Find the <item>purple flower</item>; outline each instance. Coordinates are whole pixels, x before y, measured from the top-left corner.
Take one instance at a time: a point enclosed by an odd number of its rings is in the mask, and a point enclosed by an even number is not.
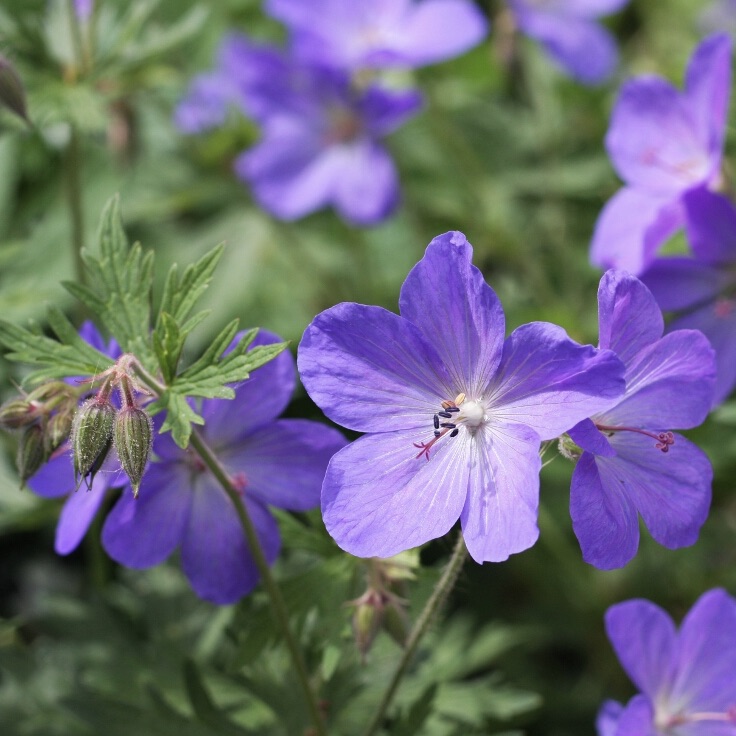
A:
[[[155,461],[148,467],[138,499],[124,493],[106,519],[102,537],[103,545],[112,558],[130,568],[146,568],[161,563],[180,546],[182,567],[197,595],[218,604],[233,603],[252,590],[260,578],[231,500],[194,452],[181,450],[168,435],[158,435],[154,444]],[[302,512],[318,505],[320,487],[329,458],[346,443],[340,432],[310,420],[276,418],[288,403],[295,385],[294,360],[287,351],[259,369],[237,389],[233,401],[211,399],[202,402],[203,434],[241,493],[269,564],[277,557],[280,547],[279,529],[267,506],[272,506]],[[253,345],[280,341],[275,335],[261,330]]]
[[[57,450],[49,461],[28,481],[28,485],[34,493],[47,498],[58,498],[67,496],[56,530],[55,550],[58,554],[65,555],[71,553],[80,543],[102,503],[108,490],[128,486],[128,478],[122,470],[115,454],[111,453],[100,471],[95,475],[90,488],[77,488],[78,483],[75,477],[70,447],[67,443]],[[85,322],[79,332],[80,336],[98,350],[113,359],[120,357],[121,351],[116,341],[112,340],[106,345],[99,333],[91,322]]]
[[[626,5],[630,0],[509,0],[509,5],[519,30],[528,36],[540,42],[553,59],[570,75],[584,84],[596,84],[604,82],[613,72],[619,60],[615,41],[609,32],[594,21],[598,18],[616,12]]]
[[[389,215],[399,201],[398,176],[390,154],[379,141],[400,126],[420,109],[421,97],[415,90],[389,91],[374,83],[359,89],[353,85],[348,73],[312,65],[274,49],[255,47],[243,38],[230,37],[222,47],[219,70],[195,80],[189,96],[180,104],[175,117],[180,129],[194,132],[222,123],[230,105],[235,104],[262,124],[262,138],[257,145],[237,158],[235,168],[237,175],[251,184],[255,198],[263,208],[281,219],[293,220],[331,204],[346,221],[363,225],[376,223]]]
[[[91,16],[93,9],[94,4],[94,0],[74,0],[74,5],[76,14],[81,20],[85,21]]]
[[[713,405],[721,404],[736,386],[736,207],[727,199],[702,188],[684,195],[684,204],[687,215],[687,234],[694,254],[694,258],[676,257],[656,260],[642,276],[642,281],[649,287],[662,310],[675,312],[677,316],[669,325],[668,330],[695,329],[702,331],[709,340],[716,353],[717,374]]]
[[[702,595],[687,615],[678,632],[671,618],[661,608],[646,600],[631,600],[613,606],[605,613],[606,631],[624,669],[641,692],[625,705],[610,701],[603,705],[597,723],[599,736],[736,736],[736,601],[722,589],[714,589]]]
[[[322,510],[327,529],[342,548],[357,556],[390,556],[445,534],[460,517],[468,551],[476,561],[500,561],[533,545],[538,536],[537,517],[540,440],[552,439],[580,419],[610,403],[623,391],[622,366],[612,353],[576,344],[558,326],[540,322],[520,326],[504,341],[505,319],[499,300],[471,262],[472,248],[461,232],[437,236],[401,287],[400,316],[377,307],[346,302],[319,314],[305,332],[298,353],[298,367],[307,392],[331,419],[353,430],[368,433],[338,453],[330,462],[322,489]]]
[[[712,467],[704,453],[672,429],[697,427],[706,417],[711,405],[715,374],[713,350],[699,331],[681,330],[663,336],[663,318],[652,295],[642,283],[625,272],[608,271],[598,287],[600,347],[614,351],[625,365],[626,390],[618,402],[574,427],[568,434],[584,451],[577,464],[572,479],[570,506],[573,525],[586,561],[604,570],[623,566],[636,554],[639,538],[638,511],[655,540],[671,549],[693,544],[707,515],[711,496]]]
[[[653,76],[634,79],[624,86],[615,107],[606,139],[606,145],[614,166],[626,185],[605,206],[597,222],[591,248],[591,262],[604,268],[617,267],[638,275],[652,262],[659,247],[687,221],[683,198],[688,192],[700,188],[711,188],[719,183],[730,86],[731,42],[728,36],[722,34],[705,39],[695,51],[688,67],[684,92],[680,92],[667,81]]]
[[[340,69],[395,67],[416,67],[441,61],[461,54],[478,44],[487,34],[489,23],[471,0],[371,0],[367,2],[353,3],[342,0],[316,0],[306,3],[301,0],[269,0],[266,7],[269,13],[286,24],[292,32],[295,51],[301,58]]]

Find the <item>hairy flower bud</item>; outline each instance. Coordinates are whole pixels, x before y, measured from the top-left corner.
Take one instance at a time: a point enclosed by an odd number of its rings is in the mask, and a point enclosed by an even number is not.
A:
[[[112,443],[113,424],[116,413],[115,409],[108,399],[96,396],[89,399],[79,407],[74,417],[72,427],[72,435],[73,457],[75,475],[79,478],[90,476],[88,483],[89,488],[96,473],[106,458]]]
[[[351,603],[354,607],[352,624],[356,645],[363,659],[370,650],[377,634],[383,624],[384,599],[380,592],[369,588],[361,597]]]
[[[44,446],[44,435],[42,427],[37,424],[29,426],[25,429],[21,436],[17,452],[16,460],[18,471],[21,481],[21,486],[32,476],[35,474],[45,461],[46,457]]]
[[[8,401],[0,407],[0,427],[7,429],[19,429],[28,426],[37,420],[40,413],[40,409],[39,405],[32,401],[22,398],[16,398]]]
[[[384,615],[382,623],[383,628],[399,646],[404,647],[408,639],[410,628],[410,622],[402,601],[398,598],[392,597],[387,603],[384,610]]]
[[[137,497],[140,485],[152,446],[152,437],[153,431],[151,418],[144,409],[134,406],[124,406],[116,415],[114,423],[114,441],[116,450],[122,466],[131,482],[134,497]]]
[[[61,411],[51,416],[46,424],[44,437],[45,441],[45,448],[47,455],[51,455],[57,448],[67,440],[72,430],[72,424],[73,416],[70,411]]]

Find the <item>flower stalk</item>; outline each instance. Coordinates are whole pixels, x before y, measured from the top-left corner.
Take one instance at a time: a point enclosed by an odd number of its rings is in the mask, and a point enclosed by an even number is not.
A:
[[[370,723],[363,733],[363,736],[373,736],[380,726],[421,640],[432,622],[435,615],[445,602],[457,579],[467,556],[467,551],[462,534],[459,534],[454,550],[438,582],[420,615],[410,635],[403,653],[392,678]]]

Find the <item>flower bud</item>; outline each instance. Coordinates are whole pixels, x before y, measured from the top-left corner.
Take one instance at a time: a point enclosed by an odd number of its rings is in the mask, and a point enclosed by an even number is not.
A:
[[[51,416],[46,425],[44,437],[45,441],[45,448],[47,455],[51,455],[58,447],[66,441],[70,434],[72,429],[72,413],[69,411],[62,411]]]
[[[40,406],[34,402],[21,398],[14,398],[3,404],[0,408],[0,427],[7,429],[19,429],[27,426],[37,420],[40,414]]]
[[[383,628],[399,646],[405,647],[407,641],[409,636],[410,625],[409,618],[404,608],[402,601],[397,598],[392,597],[388,602],[384,610],[384,615],[382,623]]]
[[[112,443],[113,424],[116,412],[109,400],[96,396],[89,399],[79,407],[74,417],[72,425],[72,435],[73,457],[75,475],[79,478],[91,476],[88,481],[88,488],[107,455]]]
[[[121,464],[131,482],[134,497],[137,497],[141,480],[143,476],[151,449],[153,429],[151,418],[144,409],[134,406],[125,406],[115,415],[114,428],[114,443]]]
[[[357,647],[362,657],[367,655],[383,622],[384,601],[382,596],[378,591],[369,589],[359,598],[352,602],[354,609],[352,625]]]
[[[36,424],[30,426],[25,429],[21,436],[17,452],[16,461],[22,487],[28,479],[36,473],[45,461],[46,457],[44,446],[44,434],[40,425]]]

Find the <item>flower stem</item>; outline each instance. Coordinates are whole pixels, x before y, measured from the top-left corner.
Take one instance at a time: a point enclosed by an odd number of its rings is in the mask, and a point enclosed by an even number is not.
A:
[[[71,223],[71,241],[76,278],[79,283],[85,283],[85,270],[81,254],[84,246],[84,226],[80,170],[81,166],[80,143],[79,134],[73,122],[70,126],[70,137],[66,152],[66,191]]]
[[[309,680],[309,675],[298,644],[290,628],[287,609],[279,588],[271,574],[270,568],[262,549],[256,531],[240,494],[232,483],[227,473],[212,450],[196,430],[191,435],[190,444],[220,484],[234,505],[253,557],[271,602],[274,613],[292,658],[296,673],[303,690],[315,729],[315,733],[323,736],[327,734],[317,701]]]
[[[373,736],[380,726],[392,701],[394,696],[422,638],[428,629],[434,616],[445,601],[456,581],[467,555],[463,537],[460,533],[452,554],[437,584],[420,615],[409,637],[404,651],[392,678],[370,723],[363,733],[363,736]]]

